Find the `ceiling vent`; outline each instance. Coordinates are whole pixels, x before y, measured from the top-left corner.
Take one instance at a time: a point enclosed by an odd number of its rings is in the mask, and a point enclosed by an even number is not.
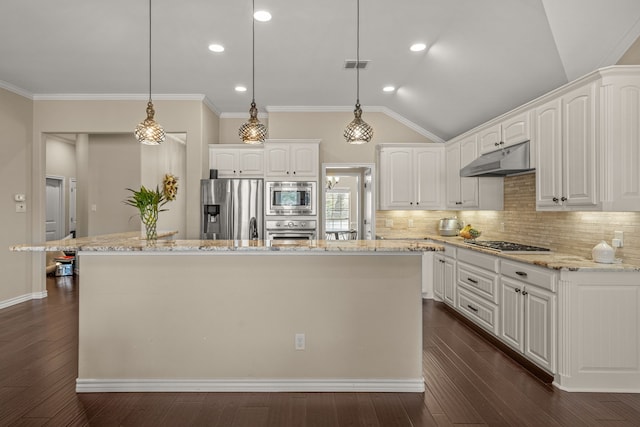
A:
[[[345,60],[344,67],[344,69],[355,69],[356,67],[360,69],[365,69],[370,61],[371,60],[360,60],[359,62],[355,60]]]

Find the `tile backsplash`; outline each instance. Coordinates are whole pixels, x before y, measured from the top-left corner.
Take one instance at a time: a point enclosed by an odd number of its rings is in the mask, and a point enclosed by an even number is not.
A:
[[[426,235],[437,235],[438,220],[444,217],[457,216],[466,224],[471,224],[482,232],[481,240],[505,240],[547,247],[555,251],[591,258],[591,249],[603,239],[610,245],[615,231],[624,231],[624,247],[616,249],[616,258],[622,258],[625,263],[640,265],[640,212],[536,212],[535,207],[535,173],[504,178],[504,211],[376,211],[376,235],[387,238],[396,237],[422,237]],[[413,226],[409,228],[410,220]]]

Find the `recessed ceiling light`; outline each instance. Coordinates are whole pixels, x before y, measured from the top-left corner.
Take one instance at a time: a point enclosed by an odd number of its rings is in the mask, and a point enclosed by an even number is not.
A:
[[[254,17],[257,21],[264,22],[270,21],[272,19],[272,15],[267,11],[261,10],[254,12]]]
[[[239,86],[241,85],[237,86],[236,85],[235,90],[238,92],[246,92],[247,90],[248,89],[244,86]]]
[[[384,92],[391,92],[395,91],[395,87],[393,86],[385,86],[383,89]]]
[[[422,51],[426,49],[426,44],[422,43],[416,43],[410,46],[410,50],[414,52],[418,52]]]
[[[223,52],[225,50],[224,46],[223,46],[219,44],[210,44],[209,47],[208,47],[210,51],[217,53]]]

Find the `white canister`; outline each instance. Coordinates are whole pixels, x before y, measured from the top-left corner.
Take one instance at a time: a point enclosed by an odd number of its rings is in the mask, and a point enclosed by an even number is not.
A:
[[[615,254],[615,250],[603,240],[595,246],[592,250],[592,257],[595,262],[600,263],[605,263],[609,264],[614,262]]]

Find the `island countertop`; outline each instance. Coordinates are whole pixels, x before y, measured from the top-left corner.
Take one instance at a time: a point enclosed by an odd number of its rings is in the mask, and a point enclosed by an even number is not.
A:
[[[151,243],[140,237],[140,232],[127,232],[98,236],[52,241],[39,244],[23,244],[10,247],[10,251],[31,251],[35,252],[52,251],[120,252],[270,252],[300,252],[309,253],[340,252],[363,253],[376,252],[395,252],[400,253],[438,251],[443,251],[444,247],[440,244],[426,241],[414,240],[309,240],[276,241],[270,240],[183,240],[163,239],[163,237],[172,237],[176,232],[169,232],[159,233],[159,239],[155,242]]]

